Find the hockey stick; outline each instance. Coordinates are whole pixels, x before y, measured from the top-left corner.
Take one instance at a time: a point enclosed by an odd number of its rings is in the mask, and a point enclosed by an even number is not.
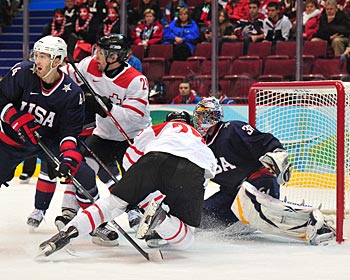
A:
[[[119,130],[120,132],[125,138],[129,144],[129,145],[133,144],[131,140],[115,118],[108,109],[104,102],[101,99],[88,82],[83,75],[79,70],[75,64],[72,54],[73,54],[77,40],[77,36],[75,33],[71,33],[68,41],[67,56],[70,63],[79,77],[89,90],[94,97],[96,101],[101,107],[106,114],[112,121]]]
[[[108,168],[102,161],[91,149],[83,140],[78,137],[78,140],[81,144],[91,155],[98,163],[106,172],[112,179],[116,184],[119,182],[118,180],[112,173]]]
[[[114,220],[109,223],[112,223],[119,231],[133,246],[136,249],[149,261],[155,261],[162,260],[163,258],[162,254],[160,250],[159,249],[157,253],[150,254],[145,251],[132,239],[128,233],[124,231],[120,225]],[[40,138],[40,136],[38,132],[34,132],[36,138],[38,142],[38,144],[42,149],[54,163],[58,166],[59,166],[60,162],[58,158],[47,148],[45,144],[43,144]],[[75,186],[93,203],[96,201],[94,199],[88,192],[80,183],[76,178],[69,174],[69,176]]]
[[[38,144],[41,148],[54,163],[58,166],[60,165],[60,161],[59,160],[51,151],[40,139],[41,137],[38,132],[35,131],[34,134],[38,143]],[[70,171],[69,173],[69,178],[81,193],[83,193],[93,204],[94,200],[94,199],[90,194],[80,183],[75,177],[70,174]]]

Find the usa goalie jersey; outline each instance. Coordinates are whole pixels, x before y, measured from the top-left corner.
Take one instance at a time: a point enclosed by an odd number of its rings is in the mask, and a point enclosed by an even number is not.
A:
[[[229,187],[235,187],[239,186],[241,182],[254,172],[263,167],[262,163],[259,161],[259,157],[278,148],[284,149],[282,145],[271,133],[263,133],[253,127],[247,123],[240,121],[229,121],[221,124],[212,137],[207,140],[207,144],[214,153],[217,160],[217,164],[216,177],[211,180],[222,186]]]

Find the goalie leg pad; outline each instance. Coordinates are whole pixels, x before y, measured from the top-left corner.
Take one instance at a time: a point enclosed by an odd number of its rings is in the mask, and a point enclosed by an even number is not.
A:
[[[306,228],[310,215],[314,208],[299,205],[281,201],[259,191],[252,185],[248,182],[244,182],[241,187],[232,205],[231,209],[233,212],[240,220],[244,224],[252,226],[264,232],[270,233],[286,237],[294,238],[298,240],[306,240]]]

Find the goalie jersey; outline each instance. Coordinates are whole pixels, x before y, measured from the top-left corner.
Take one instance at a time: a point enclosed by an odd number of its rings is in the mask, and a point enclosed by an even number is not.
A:
[[[207,140],[207,144],[213,152],[217,160],[217,164],[216,176],[212,181],[222,186],[236,188],[249,176],[263,167],[262,163],[259,161],[259,157],[278,148],[284,149],[282,145],[271,133],[262,133],[247,123],[240,121],[230,121],[222,123],[212,137]]]
[[[0,95],[1,131],[18,143],[22,143],[17,134],[11,127],[11,126],[3,121],[3,116],[8,106],[12,103],[17,110],[32,113],[37,121],[42,127],[38,130],[45,142],[49,137],[53,141],[59,141],[66,137],[71,136],[76,137],[81,132],[85,116],[84,109],[84,98],[83,93],[79,86],[74,83],[66,74],[62,73],[60,78],[49,90],[45,90],[42,80],[35,74],[35,66],[33,62],[23,61],[13,66],[10,71],[3,79],[0,83]]]

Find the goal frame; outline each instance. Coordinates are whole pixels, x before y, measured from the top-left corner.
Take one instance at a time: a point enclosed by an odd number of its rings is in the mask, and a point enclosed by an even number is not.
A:
[[[336,133],[337,137],[336,156],[337,156],[336,163],[337,164],[336,171],[336,240],[339,244],[344,241],[343,231],[345,214],[344,216],[345,206],[345,176],[344,172],[345,164],[345,115],[346,95],[344,84],[340,81],[300,81],[296,82],[262,82],[254,83],[249,90],[248,103],[248,113],[249,123],[256,128],[256,112],[257,108],[256,97],[257,90],[269,90],[287,89],[328,88],[326,89],[333,88],[337,91],[337,124]]]

